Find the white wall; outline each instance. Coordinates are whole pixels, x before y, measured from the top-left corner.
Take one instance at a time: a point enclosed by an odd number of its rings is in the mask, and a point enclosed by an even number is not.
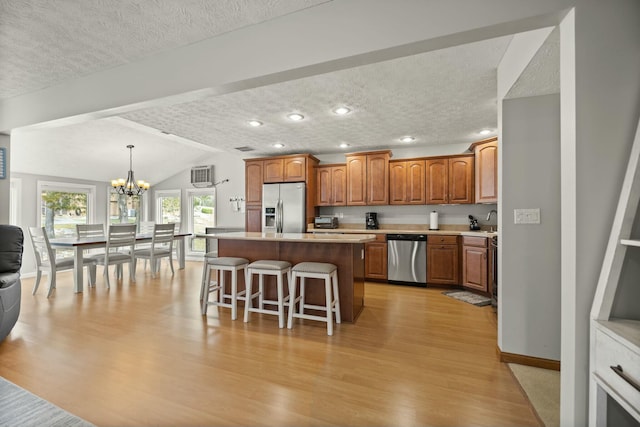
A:
[[[556,360],[560,360],[561,284],[560,230],[560,102],[559,95],[545,95],[503,101],[503,121],[501,150],[503,174],[509,178],[502,181],[501,207],[503,215],[500,234],[501,266],[499,288],[500,309],[499,316],[499,348],[504,352]],[[533,225],[514,224],[513,210],[522,208],[540,208],[541,223]]]
[[[589,319],[592,302],[626,167],[640,111],[640,3],[636,0],[601,1],[576,1],[576,8],[562,23],[560,28],[561,52],[561,139],[562,257],[562,318],[561,425],[587,425],[589,365]]]
[[[216,202],[217,206],[216,219],[216,225],[220,227],[244,228],[244,213],[233,210],[229,199],[235,197],[244,197],[245,174],[244,169],[245,162],[238,156],[223,153],[201,158],[200,165],[214,165],[214,182],[230,179],[225,183],[219,184],[216,188]],[[155,183],[150,190],[152,200],[156,190],[181,190],[182,206],[182,218],[186,218],[187,212],[187,190],[196,188],[190,184],[190,169],[186,169],[181,172],[160,183]],[[150,209],[150,218],[155,219],[155,206],[152,202]],[[183,227],[182,231],[189,231]]]

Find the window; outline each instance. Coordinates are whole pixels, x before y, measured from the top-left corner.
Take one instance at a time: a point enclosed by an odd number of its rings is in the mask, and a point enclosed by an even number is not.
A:
[[[205,233],[207,227],[215,227],[216,223],[216,198],[215,189],[211,188],[204,190],[187,190],[188,200],[188,214],[187,218],[189,231],[194,234]],[[203,254],[206,250],[206,239],[192,237],[186,253],[193,255],[196,254]]]
[[[181,201],[180,190],[170,190],[166,191],[155,191],[156,203],[156,222],[161,223],[181,223]]]
[[[50,236],[62,237],[75,235],[75,225],[95,222],[95,214],[94,210],[96,190],[95,186],[77,184],[37,181],[40,210],[40,226],[44,226]]]
[[[139,224],[142,219],[146,196],[134,196],[120,195],[112,189],[109,195],[109,205],[108,210],[109,220],[109,224]]]

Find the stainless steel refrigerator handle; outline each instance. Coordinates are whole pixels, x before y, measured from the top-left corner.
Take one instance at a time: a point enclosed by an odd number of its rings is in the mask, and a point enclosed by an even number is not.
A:
[[[279,199],[277,203],[276,214],[276,232],[278,233],[282,233],[283,229],[283,203],[281,199]]]

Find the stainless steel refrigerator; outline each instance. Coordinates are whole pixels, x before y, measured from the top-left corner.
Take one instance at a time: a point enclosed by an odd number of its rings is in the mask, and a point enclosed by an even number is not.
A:
[[[262,213],[262,232],[290,233],[302,233],[306,232],[305,207],[305,183],[284,183],[280,184],[263,184],[262,200],[263,204]]]

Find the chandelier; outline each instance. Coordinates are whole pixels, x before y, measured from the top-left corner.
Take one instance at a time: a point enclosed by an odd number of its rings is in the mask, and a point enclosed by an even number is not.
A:
[[[132,169],[132,149],[135,147],[132,145],[127,145],[127,147],[130,151],[130,167],[127,176],[126,180],[121,178],[120,179],[112,180],[111,184],[118,194],[122,195],[133,196],[138,196],[142,194],[150,188],[150,184],[142,180],[136,182],[134,178],[134,173]]]

